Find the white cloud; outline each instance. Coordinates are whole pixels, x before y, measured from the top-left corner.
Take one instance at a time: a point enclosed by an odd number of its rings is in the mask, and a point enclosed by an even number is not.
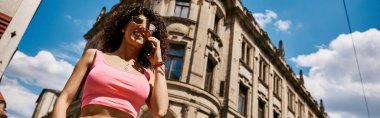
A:
[[[268,24],[273,24],[276,28],[277,31],[288,31],[290,29],[292,22],[289,20],[284,20],[278,19],[280,20],[276,20],[278,17],[277,13],[276,13],[273,11],[269,10],[265,10],[265,13],[254,13],[252,14],[261,28],[265,29]],[[299,28],[301,27],[303,26],[299,26]]]
[[[18,118],[23,117],[21,118],[31,117],[34,111],[35,105],[35,101],[37,100],[38,96],[39,95],[34,94],[24,87],[20,85],[18,81],[14,79],[7,78],[5,75],[4,77],[1,84],[0,89],[7,103],[7,107],[6,110],[11,111],[13,112],[8,112],[7,114],[9,118]]]
[[[79,19],[73,18],[73,16],[69,15],[65,15],[64,17],[72,22],[77,25],[81,25],[82,21]]]
[[[65,50],[72,52],[77,55],[82,55],[83,52],[86,44],[86,41],[83,39],[79,40],[77,42],[68,44],[61,44],[62,49]]]
[[[367,117],[367,114],[360,81],[355,59],[350,34],[341,34],[328,45],[319,47],[318,51],[307,55],[301,55],[291,58],[291,61],[295,62],[298,66],[310,68],[309,73],[306,74],[305,79],[305,85],[317,99],[324,98],[325,108],[329,112],[333,118],[345,118],[349,116],[355,118]],[[372,117],[380,117],[380,106],[380,72],[379,74],[380,67],[380,62],[377,60],[380,59],[380,35],[380,31],[376,29],[370,29],[364,32],[353,32],[353,36],[358,56],[360,66],[363,77],[363,83],[369,105],[370,112]]]
[[[6,75],[11,78],[15,78],[27,84],[43,88],[50,88],[58,90],[62,90],[63,87],[70,75],[74,67],[66,61],[62,60],[56,60],[52,53],[42,50],[34,57],[26,55],[19,51],[16,52],[13,58],[6,71]]]
[[[329,115],[331,118],[359,118],[354,115],[355,114],[344,112],[330,112]]]
[[[265,10],[265,13],[254,13],[252,14],[258,23],[262,28],[265,28],[266,25],[272,22],[272,20],[276,19],[278,17],[276,13],[270,10]]]
[[[73,63],[76,63],[82,54],[84,50],[86,43],[87,42],[83,39],[80,39],[73,43],[64,43],[60,44],[60,50],[54,50],[52,51],[54,55],[55,56],[60,59],[63,59]]]
[[[287,21],[279,20],[273,24],[275,25],[277,29],[276,30],[282,31],[286,31],[290,28],[291,22],[292,21],[286,20]]]

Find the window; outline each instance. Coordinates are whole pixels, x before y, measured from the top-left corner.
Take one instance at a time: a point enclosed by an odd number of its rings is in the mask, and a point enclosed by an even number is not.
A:
[[[280,114],[274,111],[273,114],[274,114],[273,118],[279,118]]]
[[[259,63],[259,68],[260,66],[259,73],[259,78],[264,85],[267,85],[267,80],[269,69],[269,65],[265,62],[263,58],[262,57]]]
[[[249,68],[252,68],[253,61],[251,57],[252,53],[250,52],[253,52],[253,47],[247,43],[246,39],[244,38],[243,38],[241,50],[241,61],[246,64]]]
[[[247,55],[245,60],[246,64],[250,66],[251,61],[250,57],[252,57],[250,55],[251,51],[251,47],[249,46],[247,46],[246,51],[247,49],[246,54]]]
[[[224,91],[225,87],[225,81],[221,81],[220,83],[219,94],[220,97],[223,97],[224,95],[225,89]]]
[[[294,94],[289,88],[288,93],[288,109],[292,112],[294,113],[294,106],[295,108],[294,103],[295,103],[294,98]]]
[[[170,48],[169,53],[165,62],[165,66],[166,78],[169,79],[178,80],[180,79],[181,71],[183,64],[183,59],[185,46],[181,45],[171,44]]]
[[[304,106],[300,100],[299,99],[299,103],[298,106],[299,104],[298,109],[298,115],[299,113],[298,118],[304,118]]]
[[[242,51],[241,55],[241,59],[244,60],[246,55],[245,56],[245,52],[246,42],[244,41],[242,42],[241,53]]]
[[[174,14],[176,16],[184,18],[188,18],[190,4],[190,0],[176,0],[176,4]]]
[[[248,88],[241,84],[240,85],[239,90],[238,107],[238,111],[241,115],[245,116],[246,115],[247,103],[247,96]]]
[[[208,59],[207,64],[206,70],[206,74],[204,88],[207,92],[211,92],[212,91],[213,73],[215,65],[210,59]]]
[[[274,80],[273,78],[274,82],[273,80],[274,88],[273,92],[276,97],[281,98],[282,85],[282,81],[277,74],[274,74]]]
[[[1,38],[8,26],[12,19],[13,18],[1,12],[0,13],[0,38]]]
[[[216,15],[215,14],[214,24],[214,28],[213,29],[215,33],[218,33],[219,26],[219,22],[221,18]]]
[[[261,100],[259,100],[258,107],[258,118],[265,118],[265,102]]]

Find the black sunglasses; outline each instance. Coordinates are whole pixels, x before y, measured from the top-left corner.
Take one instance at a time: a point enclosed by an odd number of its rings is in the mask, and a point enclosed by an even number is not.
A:
[[[131,19],[133,22],[139,25],[143,24],[144,20],[141,18],[137,16],[132,16]]]
[[[142,25],[144,22],[145,21],[141,18],[137,16],[132,16],[132,22],[137,23],[135,24]],[[156,28],[153,24],[149,24],[148,29],[148,30],[152,33],[156,31]]]

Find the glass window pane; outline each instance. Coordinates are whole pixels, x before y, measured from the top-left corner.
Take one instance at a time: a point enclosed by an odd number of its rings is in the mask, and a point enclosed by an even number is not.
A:
[[[181,74],[181,70],[183,63],[182,59],[173,59],[171,74],[171,79],[179,80],[180,74]]]
[[[184,46],[176,45],[171,45],[170,48],[169,55],[177,56],[182,57],[184,54]]]
[[[179,6],[177,6],[175,7],[174,16],[178,16],[179,18],[181,11],[181,7]]]
[[[241,96],[239,94],[238,98],[239,96],[238,101],[238,111],[240,114],[241,110]]]
[[[238,104],[238,112],[243,115],[245,116],[246,114],[246,105],[247,97],[246,99],[247,95],[247,90],[248,92],[247,88],[246,88],[242,85],[240,85],[239,90],[239,96],[238,101],[239,99]]]
[[[165,63],[166,69],[165,69],[168,80],[169,79],[179,80],[180,79],[181,71],[183,63],[183,59],[184,51],[185,46],[181,45],[172,44],[170,47],[170,51],[169,52],[168,57]]]
[[[172,61],[172,58],[167,58],[165,62],[165,71],[166,79],[169,79],[169,73],[168,75],[169,71],[171,64],[170,62]]]
[[[188,7],[182,7],[182,10],[181,17],[186,18],[188,17],[189,9]]]

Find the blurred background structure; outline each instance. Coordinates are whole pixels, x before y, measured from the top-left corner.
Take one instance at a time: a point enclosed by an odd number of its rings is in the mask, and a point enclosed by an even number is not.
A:
[[[325,113],[322,99],[319,104],[305,88],[302,71],[300,71],[298,78],[290,66],[286,63],[284,57],[285,55],[283,41],[278,42],[279,46],[275,47],[264,30],[260,27],[250,11],[245,8],[239,0],[146,0],[142,1],[134,0],[121,0],[120,3],[113,7],[107,12],[105,6],[100,12],[96,22],[93,27],[84,36],[87,41],[86,49],[93,48],[102,50],[104,41],[98,37],[103,33],[103,24],[108,15],[120,4],[128,4],[139,3],[144,5],[153,9],[162,16],[166,23],[167,28],[171,45],[169,55],[165,63],[166,67],[166,75],[169,94],[170,105],[166,117],[169,118],[208,118],[206,117],[216,118],[325,118],[330,117]],[[81,91],[77,96],[67,111],[68,117],[73,118],[78,117],[80,113],[80,107]],[[140,113],[138,117],[147,118],[151,117],[145,104],[141,109]],[[49,99],[41,99],[37,100],[37,107],[47,102],[51,103],[56,96],[52,95]],[[36,107],[35,113],[44,110],[49,108]]]
[[[25,31],[28,26],[41,2],[41,0],[1,0],[0,3],[0,58],[0,83],[3,76],[5,69],[9,63],[17,49],[19,43]]]
[[[25,31],[33,17],[41,1],[42,0],[1,0],[0,3],[0,83],[2,79],[5,69],[9,63],[17,49],[19,43]],[[0,118],[7,118],[6,108],[7,104],[3,96],[0,91]]]
[[[51,89],[43,89],[36,102],[36,103],[40,103],[35,107],[35,111],[33,113],[32,117],[35,118],[48,118],[52,117],[52,113],[54,106],[55,102],[57,99],[61,91],[59,91]]]

